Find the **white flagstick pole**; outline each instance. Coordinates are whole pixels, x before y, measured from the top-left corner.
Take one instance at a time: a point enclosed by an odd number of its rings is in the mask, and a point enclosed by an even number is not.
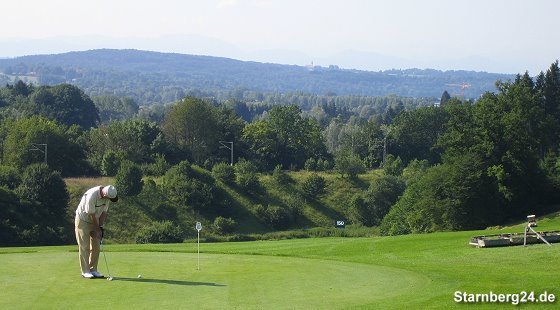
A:
[[[202,228],[202,226],[200,222],[198,222],[196,223],[197,235],[197,270],[200,270],[200,231]]]

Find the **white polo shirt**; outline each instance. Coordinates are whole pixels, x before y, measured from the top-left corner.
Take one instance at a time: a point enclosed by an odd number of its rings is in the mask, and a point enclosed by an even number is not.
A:
[[[110,200],[101,198],[100,190],[101,186],[96,186],[86,191],[82,197],[80,202],[76,210],[76,215],[82,220],[88,223],[91,223],[91,218],[87,215],[94,214],[98,222],[100,217],[103,212],[107,212],[110,204]]]

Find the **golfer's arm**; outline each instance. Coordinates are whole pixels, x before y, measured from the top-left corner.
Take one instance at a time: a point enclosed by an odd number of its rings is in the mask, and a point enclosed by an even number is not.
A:
[[[101,227],[103,226],[107,216],[107,213],[106,212],[102,212],[101,216],[100,214],[99,223],[98,222],[100,228]]]
[[[95,225],[95,226],[97,230],[100,226],[95,215],[95,213],[91,214],[89,214],[91,220],[94,225]],[[100,218],[100,223],[101,221],[101,216]]]

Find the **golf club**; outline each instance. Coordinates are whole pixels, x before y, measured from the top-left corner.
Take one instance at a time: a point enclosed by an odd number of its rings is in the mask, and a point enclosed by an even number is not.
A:
[[[113,279],[109,270],[109,265],[108,267],[106,256],[103,245],[103,239],[101,239],[100,242],[101,251],[102,251],[104,257],[105,263],[107,270],[107,274],[110,276],[106,279],[109,281],[112,281]]]

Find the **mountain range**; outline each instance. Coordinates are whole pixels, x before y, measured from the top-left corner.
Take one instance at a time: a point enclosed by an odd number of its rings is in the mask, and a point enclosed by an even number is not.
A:
[[[390,95],[419,98],[424,97],[440,98],[446,89],[450,94],[467,98],[476,98],[486,91],[494,91],[496,80],[511,80],[515,75],[460,70],[454,71],[443,71],[431,69],[397,69],[381,71],[369,71],[341,68],[335,64],[326,67],[309,64],[304,66],[244,61],[221,57],[168,53],[128,49],[98,49],[92,50],[43,55],[32,55],[0,59],[0,83],[11,83],[18,79],[41,85],[52,85],[62,83],[71,83],[77,85],[91,96],[109,94],[132,97],[140,104],[163,103],[175,101],[186,94],[199,93],[222,98],[231,92],[276,93],[287,93],[300,92],[319,95],[385,96]],[[366,53],[360,57],[369,57]],[[358,57],[352,61],[361,61]]]

